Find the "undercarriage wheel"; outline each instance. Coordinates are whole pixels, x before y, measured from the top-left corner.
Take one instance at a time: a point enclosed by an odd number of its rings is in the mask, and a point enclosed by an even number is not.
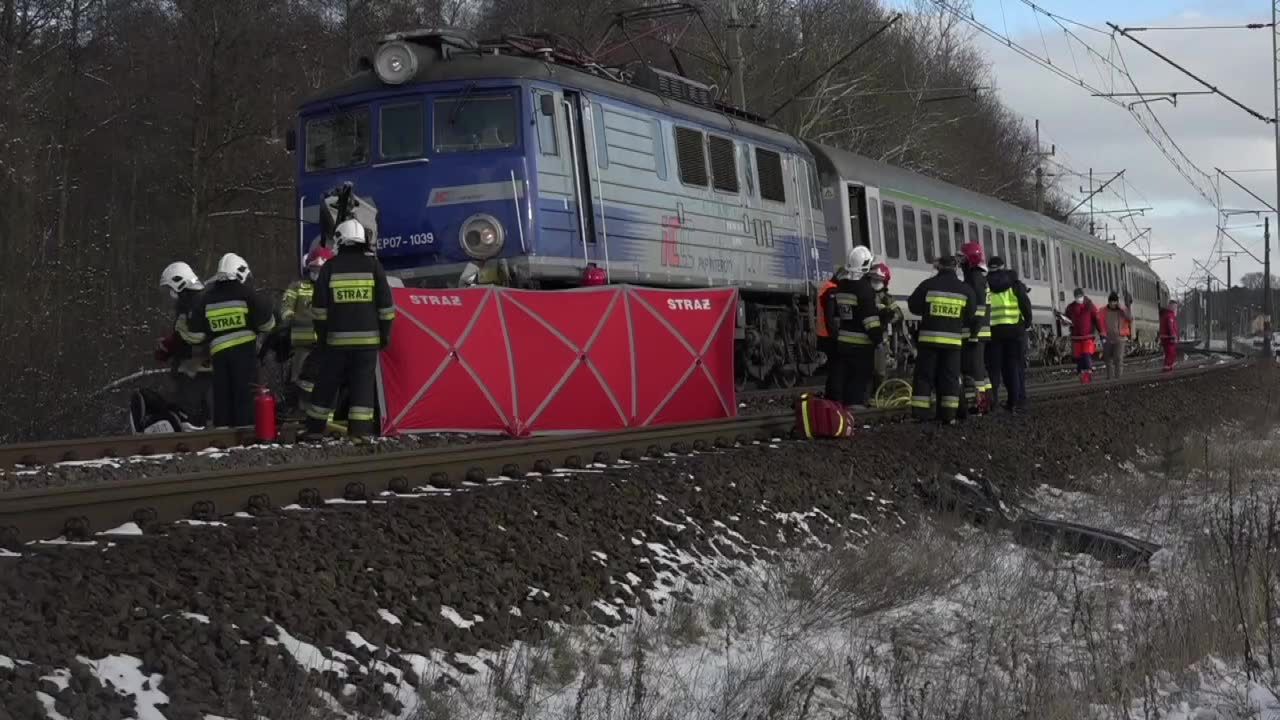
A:
[[[788,360],[776,366],[771,373],[771,378],[772,382],[776,387],[786,389],[793,388],[797,383],[800,376],[799,368],[794,360]]]

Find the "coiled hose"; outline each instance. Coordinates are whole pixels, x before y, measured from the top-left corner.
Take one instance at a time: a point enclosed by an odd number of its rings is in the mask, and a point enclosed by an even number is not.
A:
[[[875,408],[904,408],[909,406],[912,392],[912,385],[903,379],[893,378],[885,381],[878,387],[875,393]]]

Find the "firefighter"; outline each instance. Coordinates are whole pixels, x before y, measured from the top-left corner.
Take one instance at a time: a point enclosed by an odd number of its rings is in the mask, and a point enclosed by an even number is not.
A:
[[[1178,351],[1179,329],[1177,314],[1179,309],[1177,300],[1170,299],[1166,308],[1162,308],[1159,313],[1159,338],[1164,354],[1163,372],[1172,372],[1177,360]]]
[[[1073,295],[1073,301],[1064,312],[1055,311],[1055,315],[1065,318],[1070,322],[1073,351],[1081,384],[1090,384],[1092,379],[1093,356],[1096,351],[1095,335],[1099,333],[1096,307],[1081,288],[1075,288]]]
[[[972,333],[966,340],[962,358],[962,371],[964,395],[960,416],[965,416],[969,412],[985,412],[989,406],[991,386],[986,367],[986,349],[991,337],[990,306],[990,293],[988,289],[986,260],[983,248],[978,242],[969,241],[960,248],[962,258],[964,281],[973,291],[976,303],[974,310],[976,321]]]
[[[840,280],[845,274],[845,268],[841,265],[833,274],[829,280],[824,283],[818,294],[817,330],[817,348],[825,355],[827,371],[825,393],[825,398],[834,399],[833,380],[837,374],[835,370],[837,359],[836,344],[832,337],[832,324],[828,322],[828,309],[834,307],[834,295]]]
[[[209,420],[211,403],[212,371],[207,347],[189,332],[189,317],[191,310],[203,291],[204,286],[187,262],[173,262],[161,272],[160,286],[167,290],[174,303],[173,333],[161,341],[156,351],[156,358],[160,363],[168,362],[171,366],[176,402],[192,425],[203,427]]]
[[[889,266],[883,262],[875,265],[868,278],[875,294],[877,309],[885,335],[881,342],[876,347],[872,388],[877,390],[887,378],[888,356],[892,349],[891,345],[901,334],[904,316],[889,289],[891,274]]]
[[[845,276],[838,282],[833,298],[833,310],[828,320],[836,331],[836,365],[829,372],[831,393],[829,398],[851,408],[866,408],[874,369],[875,348],[882,340],[883,328],[875,303],[875,295],[868,277],[873,261],[872,252],[867,248],[859,245],[850,254]]]
[[[219,427],[252,425],[254,419],[253,390],[258,378],[256,340],[259,333],[268,333],[275,327],[275,318],[268,304],[262,301],[246,283],[251,271],[246,261],[235,253],[227,253],[219,261],[214,281],[194,305],[189,317],[188,342],[208,342],[213,374],[213,404],[214,424]]]
[[[323,265],[335,255],[328,247],[317,246],[306,256],[303,277],[288,286],[281,300],[281,323],[289,331],[290,349],[290,382],[298,389],[289,405],[295,409],[300,408],[305,411],[313,391],[320,354],[312,353],[316,340],[312,311],[314,284]]]
[[[992,385],[991,404],[997,403],[1001,381],[1005,385],[1007,397],[1005,406],[1011,413],[1025,409],[1025,360],[1026,350],[1025,337],[1032,324],[1032,307],[1026,288],[1013,269],[1006,269],[1002,258],[993,255],[988,264],[990,271],[987,280],[989,295],[991,338],[986,350]]]
[[[391,290],[381,264],[369,249],[365,228],[357,220],[346,220],[335,231],[338,247],[337,255],[322,267],[314,287],[312,310],[318,347],[324,350],[320,370],[307,415],[306,439],[317,439],[322,436],[332,413],[338,391],[345,386],[350,405],[347,415],[349,436],[357,440],[367,439],[373,431],[377,360],[379,351],[388,345],[395,312]]]
[[[976,327],[976,300],[972,289],[956,275],[957,257],[949,254],[939,256],[935,263],[937,274],[921,283],[907,301],[909,309],[919,317],[916,364],[911,402],[913,416],[919,421],[935,417],[945,423],[955,422],[960,405],[961,381],[961,361],[965,342]]]
[[[1131,310],[1131,297],[1125,292],[1125,306],[1121,307],[1119,293],[1112,291],[1109,295],[1107,305],[1098,311],[1098,325],[1104,336],[1104,358],[1108,380],[1122,378],[1127,342],[1131,334],[1132,315]]]

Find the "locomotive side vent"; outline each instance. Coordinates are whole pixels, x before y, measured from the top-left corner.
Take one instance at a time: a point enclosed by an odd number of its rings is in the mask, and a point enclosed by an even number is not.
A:
[[[714,92],[710,86],[689,79],[685,77],[648,66],[641,66],[635,70],[632,80],[634,84],[664,96],[690,103],[710,107],[714,102]]]

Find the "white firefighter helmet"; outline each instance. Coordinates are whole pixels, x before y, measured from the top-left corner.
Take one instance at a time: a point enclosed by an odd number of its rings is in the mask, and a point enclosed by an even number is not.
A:
[[[217,279],[222,280],[234,280],[242,283],[246,281],[250,274],[250,269],[246,261],[241,257],[234,253],[226,253],[219,261],[217,268]]]
[[[849,255],[847,264],[848,276],[850,279],[857,280],[861,278],[869,272],[872,266],[874,258],[872,253],[866,246],[858,246],[853,249]]]
[[[335,239],[339,245],[346,245],[367,244],[367,239],[364,226],[357,220],[353,219],[349,219],[339,224],[335,230]]]
[[[160,287],[169,289],[175,296],[186,290],[198,290],[203,289],[203,284],[194,272],[188,263],[179,261],[172,263],[165,267],[161,274]]]

